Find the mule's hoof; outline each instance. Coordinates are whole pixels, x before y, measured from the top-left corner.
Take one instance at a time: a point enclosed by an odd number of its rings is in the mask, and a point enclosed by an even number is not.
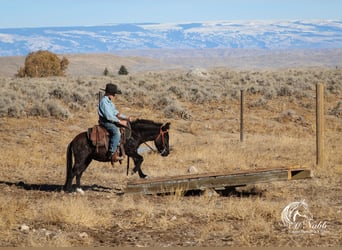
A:
[[[68,187],[65,186],[61,189],[65,192],[70,193],[72,192],[72,187]]]
[[[85,193],[81,188],[76,188],[76,192],[81,194],[82,195],[86,194]]]

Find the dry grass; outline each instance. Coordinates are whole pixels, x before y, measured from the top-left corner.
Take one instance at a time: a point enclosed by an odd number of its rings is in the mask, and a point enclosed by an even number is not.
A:
[[[163,246],[340,246],[342,201],[341,190],[342,159],[340,155],[342,124],[338,111],[342,87],[340,70],[321,69],[268,71],[236,71],[216,69],[203,78],[184,72],[159,72],[140,74],[120,78],[116,77],[25,79],[1,78],[0,83],[3,92],[0,96],[1,101],[0,136],[2,143],[0,159],[0,246]],[[168,176],[185,174],[192,165],[201,173],[270,167],[284,167],[299,165],[313,169],[315,177],[310,180],[267,183],[238,188],[238,192],[228,196],[210,195],[210,191],[200,196],[184,196],[183,190],[176,190],[175,194],[158,196],[128,195],[118,196],[116,190],[124,187],[127,179],[138,178],[137,174],[126,178],[125,165],[116,165],[114,169],[108,164],[93,161],[82,177],[82,185],[87,188],[84,194],[68,194],[58,191],[65,179],[65,147],[73,137],[96,123],[96,94],[109,80],[117,81],[125,92],[117,104],[123,113],[138,117],[171,122],[171,154],[165,158],[155,154],[144,153],[143,170],[151,176]],[[328,232],[321,234],[291,234],[281,223],[280,215],[283,208],[292,201],[306,199],[315,220],[328,222]],[[315,167],[314,83],[319,81],[326,82],[326,169]],[[239,90],[242,86],[246,89],[245,135],[243,144],[239,140]],[[60,110],[67,112],[68,117],[48,110],[48,103],[58,103]],[[16,111],[9,108],[18,101],[20,105]],[[37,115],[29,114],[34,108],[39,111]],[[24,223],[30,228],[21,230]],[[12,103],[6,103],[7,97]]]
[[[63,225],[65,224],[82,226],[92,228],[99,226],[105,228],[109,225],[106,224],[109,223],[111,218],[110,213],[104,208],[93,208],[91,203],[86,198],[82,197],[63,197],[58,199],[54,199],[46,203],[42,204],[42,213],[39,218],[43,221],[48,221],[52,224],[57,224]]]

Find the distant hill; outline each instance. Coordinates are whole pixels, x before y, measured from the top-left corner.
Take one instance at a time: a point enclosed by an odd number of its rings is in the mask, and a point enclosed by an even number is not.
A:
[[[247,49],[189,49],[185,50],[169,49],[152,49],[148,50],[127,50],[119,52],[115,54],[106,53],[96,54],[64,54],[68,59],[70,63],[66,75],[77,76],[91,75],[96,76],[102,75],[106,67],[112,75],[117,73],[121,65],[125,65],[129,72],[133,73],[147,71],[174,70],[184,69],[224,67],[235,69],[242,69],[251,70],[288,68],[311,67],[334,67],[342,68],[342,49],[303,49],[281,50]],[[20,67],[24,65],[25,56],[13,56],[9,57],[0,57],[0,76],[11,77],[15,75]]]
[[[227,49],[231,48],[279,50],[298,49],[323,49],[342,48],[342,21],[330,20],[327,21],[226,21],[191,23],[150,23],[128,24],[117,24],[102,26],[21,28],[0,29],[0,56],[15,56],[26,55],[30,52],[40,50],[48,50],[58,54],[99,53],[115,53],[130,50],[171,49]]]

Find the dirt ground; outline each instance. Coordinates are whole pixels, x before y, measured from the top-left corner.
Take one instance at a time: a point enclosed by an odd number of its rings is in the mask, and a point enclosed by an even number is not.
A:
[[[229,103],[210,103],[203,105],[183,103],[192,113],[192,119],[186,120],[179,118],[166,119],[162,114],[148,108],[131,107],[124,112],[158,121],[171,121],[170,139],[171,153],[165,158],[153,153],[144,153],[143,171],[151,177],[187,174],[188,169],[193,166],[200,173],[292,166],[297,165],[312,169],[314,178],[302,180],[264,183],[237,188],[223,195],[208,191],[185,196],[182,191],[167,195],[143,195],[123,194],[127,180],[138,179],[137,175],[126,176],[126,164],[116,164],[114,168],[108,163],[93,162],[83,175],[81,184],[84,192],[63,193],[62,189],[65,179],[65,157],[67,145],[73,137],[97,122],[96,109],[92,112],[83,111],[66,120],[51,118],[17,118],[1,117],[0,122],[1,154],[0,169],[0,246],[44,246],[103,246],[108,247],[125,246],[144,246],[155,247],[180,246],[342,246],[342,157],[340,152],[342,147],[342,119],[326,114],[325,153],[325,169],[317,168],[315,156],[315,114],[313,108],[305,108],[286,96],[270,101],[268,108],[247,106],[245,117],[245,139],[242,144],[239,140],[239,100],[233,100]],[[305,200],[312,217],[309,225],[292,230],[281,221],[281,213],[289,203]],[[255,103],[258,97],[247,94],[246,103]],[[331,97],[327,102],[327,108],[336,103],[339,97]],[[129,108],[129,103],[121,99],[119,106]],[[295,114],[284,115],[283,110],[296,110]],[[307,106],[314,107],[314,99],[302,100],[312,104]]]

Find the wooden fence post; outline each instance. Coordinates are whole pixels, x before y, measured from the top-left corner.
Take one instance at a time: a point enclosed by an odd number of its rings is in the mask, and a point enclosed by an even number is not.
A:
[[[243,118],[244,108],[244,90],[240,90],[240,119],[240,142],[243,142],[244,132],[244,122]]]
[[[323,168],[324,166],[324,85],[321,83],[317,83],[316,86],[316,165]]]
[[[102,92],[100,90],[98,93],[98,103],[100,103],[102,96]]]

